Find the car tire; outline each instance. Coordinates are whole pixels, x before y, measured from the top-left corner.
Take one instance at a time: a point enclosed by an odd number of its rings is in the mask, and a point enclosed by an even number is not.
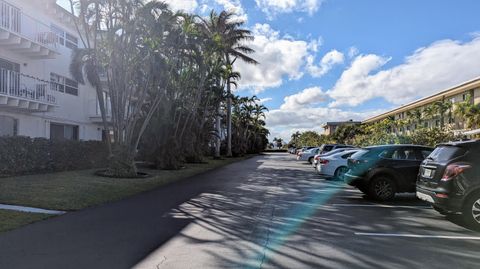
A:
[[[310,157],[308,160],[308,161],[311,165],[313,162],[314,157]]]
[[[468,199],[465,203],[463,207],[462,213],[462,217],[466,224],[472,228],[476,230],[480,230],[480,192],[477,192],[469,198]]]
[[[334,177],[332,177],[336,180],[342,180],[342,181],[344,180],[344,176],[348,170],[349,169],[345,166],[341,166],[336,169],[334,173]]]
[[[371,180],[369,185],[368,188],[368,194],[372,199],[380,201],[385,201],[392,200],[395,196],[396,190],[396,186],[394,181],[389,177],[385,175],[379,175],[381,176],[377,176]]]

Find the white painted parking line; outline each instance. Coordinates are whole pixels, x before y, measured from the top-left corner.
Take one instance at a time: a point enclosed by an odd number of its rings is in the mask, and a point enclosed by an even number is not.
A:
[[[429,235],[409,234],[402,234],[382,233],[366,233],[356,232],[353,234],[360,236],[364,236],[385,237],[398,237],[413,238],[417,238],[438,239],[445,239],[464,240],[480,240],[480,237],[470,236],[455,236],[435,235]]]
[[[38,208],[29,207],[19,206],[12,205],[0,204],[0,209],[7,210],[24,212],[33,213],[49,214],[54,215],[59,215],[67,213],[64,211],[50,210]]]
[[[345,207],[368,207],[387,208],[406,208],[425,209],[429,209],[433,208],[430,206],[418,205],[390,205],[372,204],[332,204],[332,206]]]

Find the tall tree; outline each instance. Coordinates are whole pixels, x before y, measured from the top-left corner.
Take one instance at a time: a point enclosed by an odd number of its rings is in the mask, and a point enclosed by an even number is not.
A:
[[[227,11],[223,11],[219,14],[212,11],[208,20],[204,20],[205,32],[211,39],[221,53],[226,70],[226,74],[227,100],[227,156],[232,156],[232,94],[231,90],[232,82],[231,74],[233,73],[233,65],[237,59],[243,60],[244,62],[252,64],[258,64],[258,62],[247,55],[254,52],[254,50],[245,45],[245,41],[251,40],[254,38],[249,30],[242,29],[244,22],[234,19],[235,14]]]
[[[177,32],[172,26],[176,16],[169,10],[166,4],[153,1],[145,4],[140,0],[125,1],[109,0],[86,1],[82,0],[70,0],[72,11],[76,13],[77,29],[85,46],[74,53],[71,70],[75,78],[82,82],[84,74],[89,82],[96,87],[104,125],[106,125],[107,118],[106,111],[104,107],[105,101],[103,97],[105,92],[110,96],[111,120],[108,124],[113,132],[114,140],[109,166],[106,173],[112,176],[124,177],[129,176],[136,176],[137,172],[134,160],[139,143],[154,113],[160,104],[169,86],[167,82],[171,69],[169,65],[169,49],[175,47],[174,38]],[[99,76],[91,73],[97,73],[104,69],[106,76],[106,87],[101,90],[99,86]]]

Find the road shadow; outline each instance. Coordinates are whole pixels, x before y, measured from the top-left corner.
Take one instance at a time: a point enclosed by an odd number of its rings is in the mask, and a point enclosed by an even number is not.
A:
[[[388,208],[345,207],[334,204],[369,204],[358,191],[336,181],[325,181],[312,171],[297,163],[286,153],[269,153],[157,189],[153,191],[112,204],[73,213],[26,227],[0,236],[0,268],[133,268],[137,269],[176,268],[429,268],[447,268],[452,268],[452,261],[462,261],[462,267],[467,268],[480,263],[476,249],[480,246],[477,242],[452,241],[447,244],[439,244],[432,240],[395,239],[378,237],[364,237],[354,234],[359,232],[366,233],[401,231],[405,233],[446,234],[472,234],[454,225],[444,225],[445,219],[431,210],[406,208],[392,210]],[[417,204],[409,197],[394,202]]]

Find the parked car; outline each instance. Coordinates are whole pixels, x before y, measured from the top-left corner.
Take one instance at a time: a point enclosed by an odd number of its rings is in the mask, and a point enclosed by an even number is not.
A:
[[[296,156],[297,155],[302,152],[309,150],[316,147],[312,146],[306,146],[308,147],[297,148],[295,152]]]
[[[359,149],[352,150],[347,150],[326,155],[327,156],[321,156],[318,161],[318,166],[317,164],[316,170],[319,175],[326,176],[328,180],[332,178],[336,179],[343,180],[345,174],[348,170],[348,158],[352,156],[355,153],[359,151]]]
[[[416,145],[384,145],[363,148],[351,156],[348,160],[348,171],[343,178],[348,184],[354,186],[372,198],[378,200],[388,200],[393,199],[396,193],[407,192],[415,192],[417,176],[422,162],[433,150],[433,148]]]
[[[341,148],[355,148],[355,146],[339,144],[324,144],[320,146],[320,150],[319,154],[324,154],[333,150]]]
[[[320,158],[324,156],[327,156],[341,152],[347,151],[348,150],[352,150],[352,148],[338,148],[331,151],[321,154],[319,154],[315,155],[313,161],[312,165],[316,170],[316,167]]]
[[[417,197],[432,204],[434,208],[442,214],[455,213],[461,213],[466,223],[480,230],[480,144],[480,140],[471,140],[469,141],[464,141],[448,143],[438,145],[435,149],[422,163],[418,177],[417,186]]]
[[[319,153],[320,148],[316,147],[318,148],[313,148],[305,151],[298,154],[297,159],[299,161],[307,161],[312,164],[314,156]]]

